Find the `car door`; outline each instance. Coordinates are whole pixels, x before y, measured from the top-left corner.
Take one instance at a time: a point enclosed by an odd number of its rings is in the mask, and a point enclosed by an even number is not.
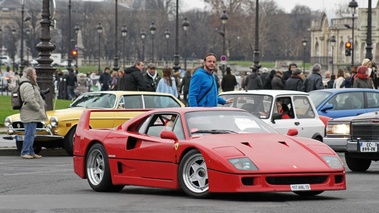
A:
[[[325,127],[321,120],[318,117],[317,113],[314,108],[308,96],[287,96],[285,97],[276,97],[280,100],[286,104],[289,109],[289,113],[288,114],[290,118],[286,119],[275,119],[270,125],[275,128],[279,132],[285,134],[287,133],[288,129],[293,128],[298,130],[298,136],[310,138],[315,138],[316,135],[323,137],[324,133],[324,129]],[[275,106],[273,106],[273,113],[275,113]],[[277,103],[277,101],[274,102]]]

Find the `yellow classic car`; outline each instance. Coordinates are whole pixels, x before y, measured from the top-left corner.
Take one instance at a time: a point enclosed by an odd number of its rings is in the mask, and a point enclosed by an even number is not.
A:
[[[111,112],[99,112],[92,117],[90,122],[91,128],[113,128],[123,123],[133,117],[147,110],[158,108],[183,107],[185,106],[182,102],[172,95],[165,93],[147,92],[137,91],[139,92],[129,91],[99,91],[95,92],[88,92],[82,94],[66,109],[47,111],[48,120],[37,124],[37,132],[34,144],[35,153],[39,153],[42,147],[49,148],[64,148],[69,155],[72,155],[73,149],[73,142],[74,135],[78,121],[84,109],[109,109]],[[20,119],[20,113],[6,117],[4,124],[8,128],[7,133],[3,138],[9,140],[16,140],[17,149],[21,151],[25,130],[23,124]],[[130,109],[130,111],[117,112],[113,109]]]

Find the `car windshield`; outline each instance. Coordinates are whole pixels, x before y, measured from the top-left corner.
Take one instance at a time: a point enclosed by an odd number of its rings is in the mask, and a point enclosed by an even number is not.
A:
[[[215,111],[205,111],[189,112],[184,115],[186,119],[188,128],[190,135],[201,134],[220,134],[243,133],[277,133],[274,129],[262,121],[258,118],[246,112],[242,111]]]
[[[70,106],[71,107],[77,107],[90,108],[88,109],[95,108],[114,108],[116,99],[116,97],[114,94],[106,93],[85,93],[78,97]]]
[[[319,106],[327,97],[331,95],[331,92],[328,92],[320,90],[314,90],[316,91],[311,91],[309,94],[310,97],[316,108],[319,107]]]
[[[154,95],[148,95],[142,94],[144,95],[123,95],[120,101],[119,105],[124,107],[125,109],[136,108],[164,108],[177,107],[181,107],[180,103],[177,102],[172,96]]]
[[[273,99],[272,96],[267,95],[249,94],[225,94],[220,96],[224,98],[224,99],[228,99],[233,98],[233,103],[224,105],[224,106],[228,106],[243,109],[247,111],[252,114],[253,114],[262,119],[266,119],[269,117],[272,103]]]

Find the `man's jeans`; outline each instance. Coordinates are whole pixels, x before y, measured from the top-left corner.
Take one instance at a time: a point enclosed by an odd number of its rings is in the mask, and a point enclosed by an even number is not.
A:
[[[22,148],[21,152],[21,156],[26,154],[33,155],[35,154],[34,151],[33,147],[35,135],[36,135],[36,131],[37,123],[35,122],[31,122],[29,123],[24,123],[25,130],[25,134]]]

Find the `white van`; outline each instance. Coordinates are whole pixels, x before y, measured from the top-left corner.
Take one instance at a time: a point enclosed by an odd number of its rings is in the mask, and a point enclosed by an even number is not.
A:
[[[1,55],[0,58],[1,65],[11,65],[12,63],[12,61],[10,57],[5,55]]]

